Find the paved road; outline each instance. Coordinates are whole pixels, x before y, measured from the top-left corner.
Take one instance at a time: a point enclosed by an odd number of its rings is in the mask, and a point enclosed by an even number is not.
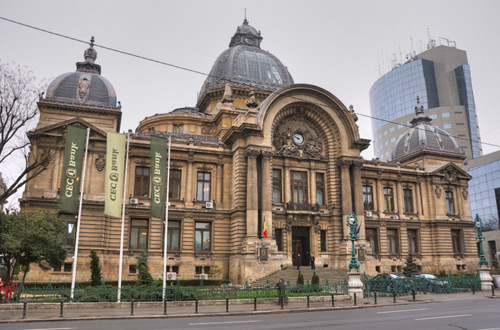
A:
[[[77,321],[51,321],[30,323],[0,324],[0,329],[11,330],[61,330],[94,329],[119,330],[138,329],[144,330],[175,329],[215,329],[219,330],[230,329],[244,330],[251,329],[340,329],[344,330],[359,329],[401,329],[408,330],[417,329],[422,330],[459,329],[500,330],[500,299],[491,299],[484,296],[457,296],[450,295],[429,303],[416,303],[404,305],[391,305],[368,308],[342,309],[321,311],[273,313],[255,313],[251,315],[229,316],[210,316],[145,319],[128,319]]]

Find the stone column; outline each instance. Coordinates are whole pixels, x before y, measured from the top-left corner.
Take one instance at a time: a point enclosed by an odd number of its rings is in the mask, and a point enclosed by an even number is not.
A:
[[[185,188],[186,186],[185,200],[186,206],[188,205],[192,206],[193,204],[192,199],[193,201],[193,192],[192,194],[193,182],[196,180],[193,180],[193,157],[189,156],[188,160],[187,169],[186,179],[186,183]]]
[[[262,189],[261,196],[262,200],[261,201],[261,213],[262,218],[261,220],[263,226],[264,224],[264,219],[266,222],[268,235],[268,239],[273,237],[272,222],[272,184],[271,167],[271,163],[272,151],[262,151],[261,174],[261,185]]]
[[[287,161],[285,158],[285,163],[283,168],[284,172],[284,178],[283,195],[284,201],[283,201],[285,204],[289,202],[291,202],[291,196],[290,179],[290,175],[289,164],[288,166]]]
[[[353,212],[352,204],[351,183],[349,169],[353,161],[341,159],[340,162],[341,171],[342,201],[342,214],[343,214],[342,218],[343,228],[343,239],[349,234],[349,228],[345,222],[346,216]]]
[[[216,198],[216,203],[221,204],[222,204],[223,200],[222,195],[222,189],[223,177],[224,173],[222,171],[222,157],[220,157],[217,165],[216,176],[217,180],[216,185],[216,195],[215,200]]]
[[[309,200],[312,205],[313,203],[313,205],[317,203],[316,184],[316,172],[314,169],[310,169],[309,173],[310,177],[310,184],[309,186],[311,187],[309,192],[310,196]],[[325,196],[323,196],[324,200],[325,205],[326,204],[325,200]]]
[[[247,162],[247,220],[246,218],[247,226],[247,237],[252,237],[256,238],[258,231],[258,192],[257,171],[257,157],[260,153],[258,150],[248,149],[246,150]]]
[[[360,220],[364,220],[364,212],[363,201],[361,175],[361,168],[363,164],[361,161],[353,161],[353,179],[354,205],[354,209],[356,214]],[[365,221],[360,221],[360,225],[361,227],[359,233],[360,239],[363,240],[365,239]]]
[[[398,179],[396,182],[395,192],[394,196],[396,200],[396,204],[397,210],[395,210],[399,217],[400,219],[404,213],[403,193],[401,182],[398,177]]]

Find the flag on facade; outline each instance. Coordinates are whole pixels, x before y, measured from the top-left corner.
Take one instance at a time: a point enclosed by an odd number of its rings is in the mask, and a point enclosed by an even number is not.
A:
[[[105,184],[105,207],[104,214],[110,216],[120,218],[121,216],[121,210],[123,194],[124,170],[126,135],[121,133],[107,132],[107,139],[106,163]]]
[[[263,232],[263,236],[266,238],[268,238],[267,227],[267,223],[265,217],[264,218]]]
[[[361,221],[360,223],[356,230],[355,229],[355,234],[358,235],[360,231],[361,227]]]
[[[62,213],[76,214],[77,212],[83,160],[86,145],[86,129],[84,129],[72,126],[68,126],[67,129],[64,156],[64,160],[61,180],[60,191],[59,207]]]
[[[151,216],[161,218],[165,218],[166,188],[167,182],[166,178],[167,164],[167,154],[168,140],[160,137],[150,136],[151,164],[150,176],[151,184]]]

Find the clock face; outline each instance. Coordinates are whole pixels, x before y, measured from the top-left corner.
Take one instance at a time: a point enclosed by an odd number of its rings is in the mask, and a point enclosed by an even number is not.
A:
[[[302,134],[298,133],[295,133],[293,137],[293,140],[295,143],[300,145],[301,144],[304,142],[304,138]]]

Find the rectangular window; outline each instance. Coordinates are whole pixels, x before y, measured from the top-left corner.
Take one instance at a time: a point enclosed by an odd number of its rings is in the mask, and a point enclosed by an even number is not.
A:
[[[378,232],[377,228],[366,228],[365,233],[366,231],[366,238],[367,240],[370,244],[372,252],[372,255],[378,255],[379,253],[378,233]]]
[[[146,219],[132,219],[130,229],[130,239],[129,248],[132,250],[147,250],[148,238],[148,231],[149,227],[148,225],[149,221]]]
[[[320,233],[320,251],[322,252],[326,252],[327,250],[327,231],[325,230],[321,230]]]
[[[281,228],[276,228],[275,230],[275,234],[277,249],[279,251],[284,251],[283,246],[283,229]]]
[[[171,169],[170,171],[170,175],[169,180],[170,178],[169,187],[169,199],[172,200],[179,200],[180,198],[181,186],[181,170],[175,169]]]
[[[303,205],[308,203],[308,193],[307,172],[291,171],[291,181],[292,199],[292,203],[296,204]]]
[[[456,255],[463,255],[463,236],[462,230],[453,230],[452,228],[451,232],[452,244],[453,249],[453,253]]]
[[[418,231],[415,229],[409,229],[407,230],[408,242],[408,250],[409,254],[415,255],[419,253],[418,238]]]
[[[61,220],[62,220],[66,222],[66,229],[63,235],[63,238],[64,246],[69,249],[73,249],[75,245],[76,229],[76,220],[75,215],[69,214],[60,214]]]
[[[281,169],[273,169],[272,172],[272,201],[276,203],[278,203],[282,202],[282,173]]]
[[[398,230],[396,229],[387,229],[387,234],[388,254],[391,255],[398,255],[399,253],[398,234]]]
[[[394,212],[394,203],[393,188],[391,187],[384,187],[383,191],[384,193],[384,208],[385,212]]]
[[[134,196],[144,197],[148,197],[149,195],[150,181],[150,168],[148,167],[141,166],[137,166],[135,170],[134,194]]]
[[[73,262],[68,262],[64,263],[64,272],[72,272],[73,264]]]
[[[373,195],[373,187],[370,185],[363,185],[362,189],[363,193],[363,202],[364,210],[372,211],[374,210]]]
[[[403,189],[404,208],[404,212],[407,213],[412,213],[414,212],[413,203],[413,193],[412,189]]]
[[[200,252],[208,252],[210,251],[211,243],[211,223],[207,222],[196,222],[195,227],[195,251]]]
[[[326,204],[325,203],[324,199],[325,195],[324,184],[325,186],[324,178],[324,174],[322,173],[316,173],[316,198],[317,204],[322,205]]]
[[[209,172],[198,172],[197,181],[197,200],[200,201],[210,201],[211,179],[211,173]]]
[[[176,134],[182,134],[183,132],[183,124],[174,124],[173,127],[173,133]]]
[[[179,250],[180,242],[180,236],[181,222],[179,221],[173,220],[169,220],[168,223],[168,230],[167,237],[168,251],[177,251]]]
[[[450,215],[454,215],[455,213],[454,199],[453,192],[451,191],[445,191],[445,198],[447,214]]]

